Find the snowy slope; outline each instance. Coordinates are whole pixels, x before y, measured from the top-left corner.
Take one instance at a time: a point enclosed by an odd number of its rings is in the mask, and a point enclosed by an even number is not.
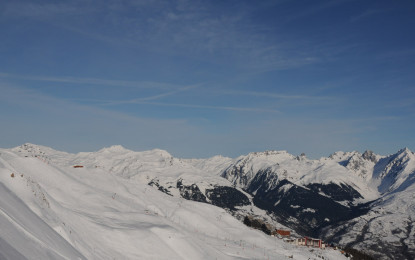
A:
[[[222,209],[208,204],[190,201],[167,195],[148,185],[149,180],[162,177],[173,180],[184,178],[201,182],[205,180],[213,181],[219,178],[212,173],[205,172],[160,150],[137,153],[117,146],[104,149],[94,153],[68,154],[44,147],[27,144],[13,149],[0,149],[0,223],[1,227],[0,240],[0,257],[6,259],[185,259],[284,259],[288,256],[292,256],[296,259],[315,259],[323,257],[327,259],[345,259],[337,250],[312,250],[287,244],[246,226]]]
[[[384,195],[369,205],[370,209],[368,213],[335,226],[330,226],[324,229],[322,234],[327,238],[345,245],[349,245],[371,254],[380,259],[413,259],[415,255],[415,160],[414,154],[407,149],[402,149],[398,153],[388,156],[379,158],[377,163],[374,168],[373,174],[374,182],[378,184],[378,188]]]
[[[74,248],[61,236],[25,205],[25,203],[21,200],[2,183],[0,183],[0,228],[1,232],[0,245],[0,259],[58,259],[62,258],[73,259],[85,259],[85,257]]]

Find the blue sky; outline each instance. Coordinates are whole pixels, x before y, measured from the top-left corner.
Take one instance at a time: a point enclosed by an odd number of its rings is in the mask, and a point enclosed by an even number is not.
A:
[[[326,156],[333,152],[371,149],[380,154],[391,154],[404,147],[415,150],[415,23],[415,1],[408,1],[212,1],[183,0],[173,1],[94,0],[70,1],[6,1],[0,2],[0,136],[0,147],[12,147],[28,142],[44,145],[69,152],[92,151],[117,143],[134,150],[165,149],[177,157],[207,157],[219,154],[234,157],[254,151],[284,150],[297,155],[304,152],[311,158]]]

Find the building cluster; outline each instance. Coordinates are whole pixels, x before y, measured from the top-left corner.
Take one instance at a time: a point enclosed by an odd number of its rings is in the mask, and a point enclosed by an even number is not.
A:
[[[290,230],[277,229],[270,224],[265,222],[261,219],[255,218],[252,216],[246,216],[244,219],[244,223],[248,226],[257,229],[261,230],[265,233],[275,237],[278,237],[284,240],[285,242],[290,243],[295,245],[312,247],[317,248],[326,248],[326,244],[320,239],[313,238],[307,237],[293,237]]]
[[[293,238],[289,237],[291,238],[284,238],[284,241],[295,245],[305,246],[319,248],[325,248],[326,246],[326,244],[320,239],[313,238],[307,237],[297,238]]]

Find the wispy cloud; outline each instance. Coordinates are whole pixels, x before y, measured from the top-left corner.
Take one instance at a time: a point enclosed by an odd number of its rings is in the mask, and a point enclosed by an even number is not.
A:
[[[8,109],[8,113],[0,113],[0,120],[14,126],[0,128],[0,135],[9,137],[2,144],[16,146],[26,141],[34,142],[59,148],[64,150],[78,151],[93,150],[113,144],[121,144],[138,149],[147,149],[172,147],[172,151],[187,139],[197,139],[196,127],[184,119],[165,119],[145,118],[107,109],[89,105],[83,105],[70,101],[42,94],[31,89],[23,88],[19,86],[0,83],[0,109]]]
[[[260,108],[250,107],[245,107],[225,106],[203,105],[192,104],[176,103],[170,103],[152,102],[140,101],[136,101],[135,104],[141,104],[159,106],[173,107],[192,108],[206,109],[213,110],[223,110],[241,112],[254,112],[265,113],[263,112],[270,113],[281,113],[280,111],[273,109]]]
[[[103,85],[120,87],[146,88],[150,89],[169,90],[158,94],[144,97],[130,99],[116,100],[82,98],[68,99],[67,100],[86,102],[90,102],[100,106],[111,106],[127,104],[134,104],[169,107],[195,108],[213,110],[222,110],[240,112],[281,113],[279,110],[273,109],[254,107],[220,106],[222,105],[206,105],[182,103],[172,103],[154,102],[155,100],[159,100],[169,96],[173,96],[180,93],[199,88],[202,84],[198,84],[181,87],[176,85],[154,82],[145,82],[125,81],[111,80],[92,78],[60,77],[34,76],[16,75],[17,74],[0,73],[0,78],[11,78],[23,80],[28,80],[52,82],[62,83],[83,84]],[[225,91],[221,91],[221,94],[238,95],[272,96],[275,98],[307,98],[304,96],[295,96],[281,95],[269,93],[251,92]],[[205,87],[204,91],[208,93],[215,93],[215,91]],[[35,91],[27,89],[26,94]]]
[[[321,96],[317,96],[297,95],[291,95],[283,94],[268,92],[248,91],[229,90],[225,90],[221,92],[224,94],[233,95],[255,96],[259,97],[263,97],[277,99],[299,100],[314,100],[318,101],[325,100],[333,100],[334,98],[335,97]]]
[[[23,75],[0,72],[0,78],[9,78],[21,80],[46,81],[45,82],[69,83],[76,84],[85,84],[98,85],[111,86],[122,87],[145,88],[169,89],[176,88],[180,88],[180,86],[175,85],[167,83],[146,81],[135,81],[115,80],[95,78],[66,77],[37,76]]]
[[[130,104],[139,104],[148,101],[161,99],[170,96],[183,92],[188,90],[197,88],[197,85],[191,85],[193,86],[188,86],[184,87],[171,91],[166,92],[159,94],[146,97],[139,98],[127,100],[115,101],[109,101],[104,103],[104,105],[111,105]]]
[[[356,123],[362,123],[375,122],[379,122],[392,121],[399,120],[403,119],[399,116],[388,116],[384,115],[386,116],[380,116],[366,117],[368,116],[361,118],[351,119],[348,121],[352,122],[352,121]]]
[[[204,1],[172,1],[167,3],[163,1],[114,1],[107,5],[94,0],[91,5],[76,1],[66,4],[33,4],[25,5],[9,4],[7,12],[12,16],[22,16],[49,20],[55,26],[92,39],[114,45],[123,45],[132,48],[170,55],[181,55],[203,60],[208,56],[211,63],[226,64],[246,70],[255,70],[263,72],[288,69],[304,66],[318,62],[319,58],[313,53],[299,53],[295,51],[299,45],[295,42],[283,42],[275,37],[272,26],[264,24],[257,24],[252,20],[253,14],[259,5],[246,2],[238,5],[217,5]],[[101,18],[99,24],[89,19],[89,15],[77,15],[91,13]],[[320,9],[333,4],[326,4],[313,8],[312,12]],[[65,15],[65,19],[61,19],[60,15]],[[96,10],[90,7],[96,5]]]
[[[415,54],[415,48],[410,48],[408,49],[404,49],[389,51],[382,53],[377,56],[378,59],[385,59],[402,58],[408,58],[408,57],[412,59]]]
[[[373,15],[385,12],[385,10],[375,9],[370,9],[358,15],[351,17],[350,20],[352,22],[356,22],[363,19],[367,18]]]
[[[5,5],[2,14],[7,17],[16,18],[27,17],[45,20],[53,17],[65,15],[75,15],[87,13],[85,8],[80,8],[76,5],[69,3],[41,3],[27,2],[23,3],[15,2],[11,2],[6,4]]]
[[[343,4],[348,2],[351,0],[340,0],[336,1],[328,1],[321,3],[314,3],[313,1],[312,7],[311,7],[307,9],[302,9],[302,10],[295,13],[290,14],[285,20],[285,22],[290,22],[312,15],[314,15],[320,12],[329,8]]]
[[[240,134],[219,136],[200,126],[195,122],[185,119],[166,119],[144,118],[105,108],[96,107],[91,105],[81,105],[70,100],[66,100],[39,93],[33,89],[23,88],[19,86],[0,83],[0,109],[7,107],[10,113],[0,113],[0,120],[14,126],[12,127],[1,127],[0,132],[1,136],[8,136],[7,140],[0,142],[1,146],[17,146],[24,142],[38,143],[67,151],[74,152],[96,150],[100,148],[114,144],[121,144],[131,149],[142,150],[157,148],[165,149],[177,156],[190,157],[200,156],[204,157],[222,153],[235,156],[240,152],[232,149],[218,151],[217,149],[225,144],[232,146],[240,143]],[[186,104],[170,104],[151,102],[151,105],[175,107],[209,109],[245,112],[267,112],[276,113],[275,110],[225,106],[210,106]],[[214,124],[208,127],[217,127],[215,123],[204,122],[203,124]]]

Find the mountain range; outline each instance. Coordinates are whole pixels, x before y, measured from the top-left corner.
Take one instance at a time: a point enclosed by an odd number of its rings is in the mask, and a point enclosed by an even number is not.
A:
[[[413,259],[415,255],[415,233],[413,217],[415,212],[415,154],[406,148],[387,156],[378,155],[371,151],[360,152],[339,152],[317,160],[308,159],[304,154],[296,156],[283,151],[255,152],[235,158],[217,156],[206,159],[177,159],[166,151],[157,149],[141,152],[132,151],[116,145],[94,152],[72,154],[33,144],[26,144],[10,149],[0,149],[0,230],[8,230],[0,234],[0,256],[6,259],[62,258],[79,259],[147,258],[158,259],[230,259],[242,257],[260,259],[293,257],[299,259],[324,257],[328,259],[343,259],[338,251],[324,250],[314,251],[285,243],[243,225],[244,218],[251,215],[278,228],[290,229],[294,235],[321,238],[327,242],[353,248],[380,259]]]

